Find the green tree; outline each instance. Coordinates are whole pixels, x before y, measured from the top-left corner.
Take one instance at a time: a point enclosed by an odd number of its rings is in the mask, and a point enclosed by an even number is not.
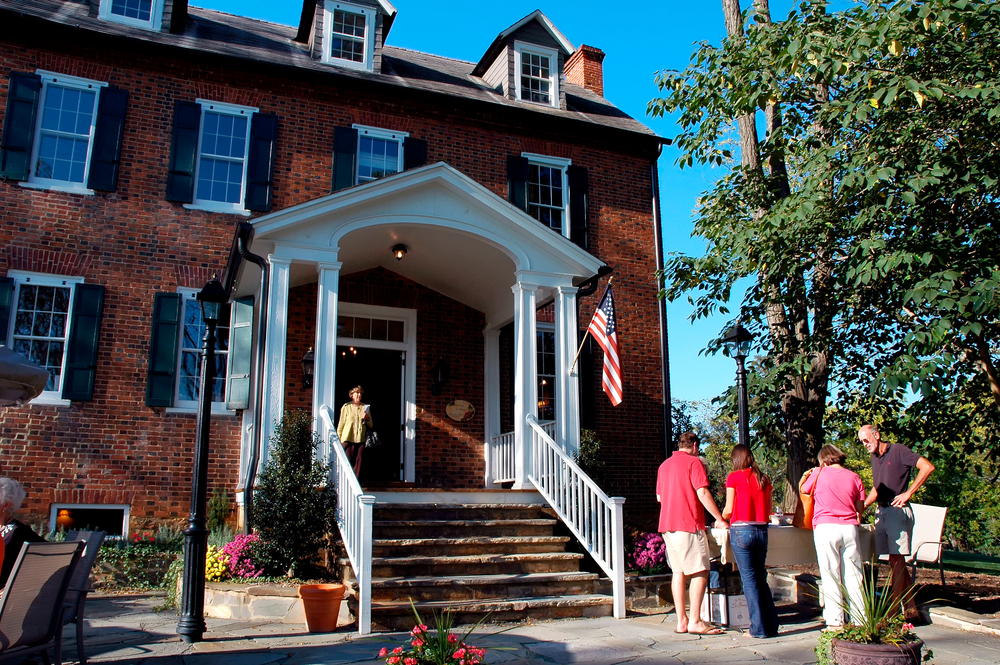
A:
[[[334,526],[336,496],[332,482],[328,480],[328,466],[314,458],[320,439],[312,432],[312,420],[309,414],[300,410],[288,410],[277,426],[270,442],[269,458],[259,478],[251,521],[262,540],[255,555],[267,573],[303,578],[315,577],[318,553]]]
[[[826,2],[804,2],[784,22],[772,23],[766,0],[756,0],[747,16],[741,15],[738,0],[723,0],[728,36],[720,47],[702,43],[685,71],[660,71],[656,81],[665,96],[649,102],[651,115],[676,114],[681,168],[696,164],[722,166],[727,171],[700,200],[694,232],[709,242],[704,256],[671,255],[662,272],[664,298],[689,297],[696,318],[726,311],[735,283],[746,277],[754,279],[740,307],[740,319],[755,332],[758,355],[751,374],[751,406],[757,438],[787,454],[787,478],[793,484],[814,459],[825,438],[824,421],[831,381],[846,398],[859,388],[895,398],[905,386],[918,386],[925,396],[979,373],[986,377],[997,404],[996,360],[998,309],[993,287],[998,278],[996,243],[1000,135],[997,63],[1000,59],[1000,5],[966,0],[904,0],[888,4],[861,3],[843,12],[827,13]]]

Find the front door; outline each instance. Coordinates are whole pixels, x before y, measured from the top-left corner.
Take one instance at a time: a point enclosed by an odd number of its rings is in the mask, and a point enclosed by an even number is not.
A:
[[[362,401],[370,405],[373,425],[381,441],[381,447],[366,449],[363,454],[360,482],[370,485],[401,480],[402,466],[402,443],[404,432],[403,351],[377,348],[338,346],[337,351],[335,394],[338,415],[341,406],[349,400],[349,390],[359,384],[364,390]]]

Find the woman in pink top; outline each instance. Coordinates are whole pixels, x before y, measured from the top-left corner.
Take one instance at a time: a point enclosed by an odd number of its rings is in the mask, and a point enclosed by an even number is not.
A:
[[[849,608],[851,616],[857,617],[861,611],[862,566],[859,542],[859,512],[863,510],[865,497],[862,481],[858,475],[842,466],[847,456],[835,446],[825,445],[817,455],[821,467],[807,470],[799,484],[801,492],[813,491],[814,511],[812,524],[824,598],[823,616],[828,630],[843,627],[845,611]],[[843,587],[847,590],[849,601],[845,603],[842,592]]]

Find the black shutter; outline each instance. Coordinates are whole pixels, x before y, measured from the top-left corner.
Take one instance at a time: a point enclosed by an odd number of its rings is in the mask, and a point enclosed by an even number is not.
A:
[[[183,311],[183,300],[181,294],[171,293],[155,293],[149,357],[146,405],[156,407],[169,407],[174,405],[176,367],[180,336],[180,330]]]
[[[0,143],[0,178],[20,181],[28,179],[38,103],[41,89],[41,78],[36,75],[11,71],[3,133]]]
[[[272,194],[278,118],[276,114],[265,114],[255,113],[251,119],[245,206],[248,211],[269,212],[272,206]]]
[[[419,139],[412,137],[406,137],[403,142],[404,170],[408,170],[414,168],[425,165],[427,161],[427,140]]]
[[[508,200],[514,205],[527,213],[528,207],[527,184],[529,173],[529,163],[527,158],[517,156],[513,155],[509,155],[507,159],[508,189]]]
[[[332,191],[338,191],[354,185],[356,177],[356,161],[358,138],[357,130],[349,127],[335,127],[334,134],[334,149],[333,172]]]
[[[95,190],[106,191],[116,191],[128,98],[128,91],[108,87],[101,90],[99,94],[98,114],[88,180],[88,187]]]
[[[588,172],[586,168],[572,165],[568,167],[570,215],[570,240],[585,250],[589,251],[589,193]]]
[[[189,203],[194,200],[194,180],[201,115],[201,105],[192,102],[176,101],[166,197],[167,200]]]
[[[92,400],[95,379],[101,318],[105,288],[101,285],[79,283],[74,286],[73,308],[66,346],[66,370],[63,377],[62,398],[68,400],[87,401]]]
[[[10,322],[14,307],[13,299],[14,287],[14,279],[7,277],[0,277],[0,346],[6,345],[8,337]]]
[[[233,303],[229,339],[228,373],[226,391],[227,409],[236,410],[248,408],[250,391],[253,331],[253,297],[236,299]]]

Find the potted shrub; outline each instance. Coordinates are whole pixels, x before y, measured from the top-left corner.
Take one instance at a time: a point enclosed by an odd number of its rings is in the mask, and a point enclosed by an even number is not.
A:
[[[865,575],[861,596],[862,605],[859,618],[851,614],[851,621],[841,629],[824,633],[816,650],[819,663],[834,663],[838,665],[920,665],[921,653],[924,644],[912,630],[914,625],[905,621],[903,607],[906,601],[916,593],[915,587],[908,590],[904,595],[903,602],[893,602],[891,598],[891,576],[884,587],[879,589],[875,575]],[[847,613],[848,593],[844,588],[842,594],[844,609]]]
[[[250,522],[260,536],[255,548],[256,559],[264,568],[266,574],[302,579],[329,578],[329,573],[318,565],[319,550],[327,544],[327,539],[334,525],[336,495],[325,463],[315,458],[320,439],[312,432],[312,418],[301,410],[290,410],[285,413],[271,440],[270,457],[261,473],[255,494]],[[344,588],[343,584],[302,584],[299,589],[310,632],[329,632],[335,629]]]

